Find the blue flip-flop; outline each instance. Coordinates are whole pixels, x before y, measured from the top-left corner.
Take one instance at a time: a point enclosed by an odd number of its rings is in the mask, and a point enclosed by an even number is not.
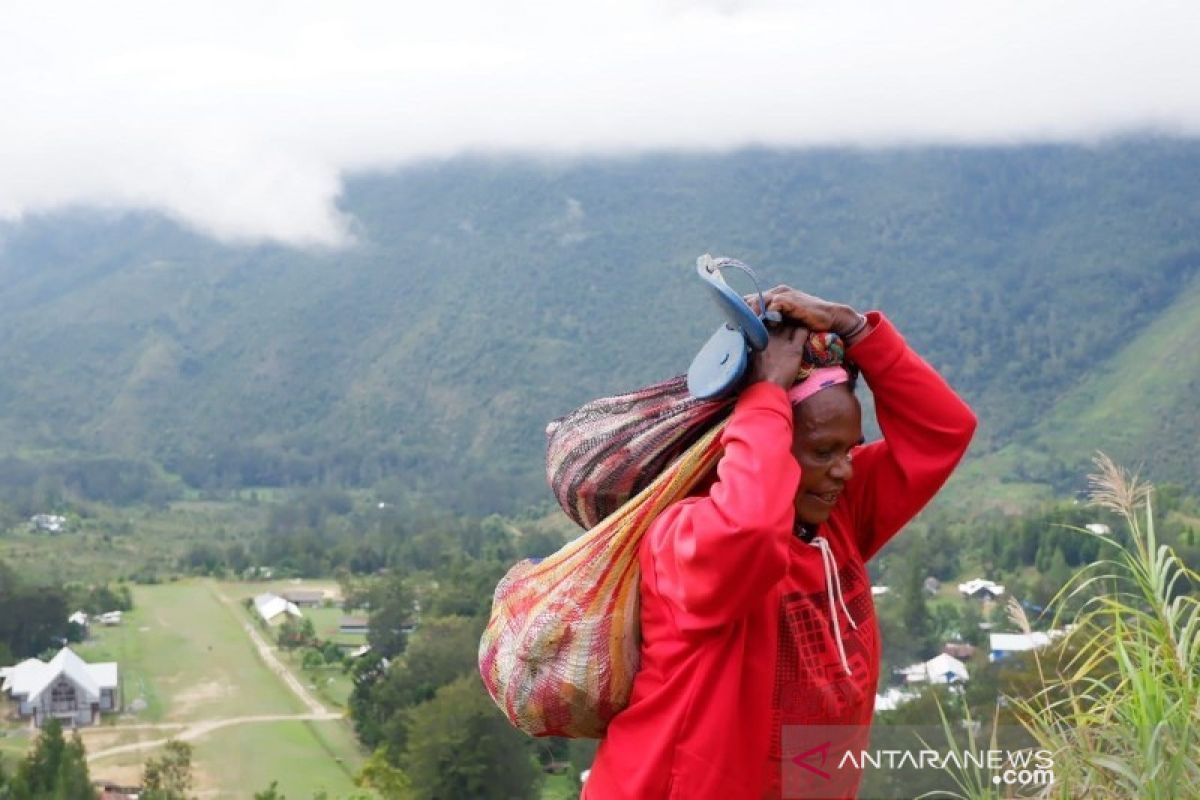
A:
[[[726,283],[720,272],[722,268],[731,267],[747,272],[754,284],[759,296],[759,308],[766,308],[758,278],[749,266],[733,258],[714,258],[706,253],[697,260],[697,272],[726,320],[709,339],[694,358],[687,372],[687,383],[690,395],[699,399],[714,399],[726,397],[737,391],[749,366],[750,352],[764,350],[768,340],[767,324],[781,321],[778,312],[755,313],[745,300]]]

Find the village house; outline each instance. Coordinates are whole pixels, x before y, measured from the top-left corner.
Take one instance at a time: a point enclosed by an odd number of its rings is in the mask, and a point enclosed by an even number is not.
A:
[[[355,635],[356,634],[366,635],[369,631],[369,621],[367,617],[355,616],[343,616],[339,624],[339,633]]]
[[[945,653],[943,653],[925,662],[919,663],[900,669],[899,673],[903,675],[906,683],[951,684],[969,681],[969,673],[964,663],[958,659]]]
[[[69,648],[63,647],[48,664],[37,659],[28,659],[12,667],[0,668],[0,689],[17,705],[17,714],[24,719],[31,719],[38,728],[49,718],[59,719],[67,728],[97,724],[102,713],[112,713],[120,710],[118,666],[115,662],[88,664]]]
[[[38,514],[31,517],[29,521],[31,527],[35,530],[50,533],[60,533],[64,531],[66,526],[66,519],[64,516],[48,514]]]
[[[973,580],[958,584],[958,590],[963,596],[979,599],[990,599],[994,600],[1004,594],[1005,590],[1004,586],[985,579],[971,579]]]
[[[1013,633],[992,633],[989,637],[989,662],[995,662],[1016,653],[1041,649],[1070,631],[1070,625],[1065,629],[1053,629],[1047,632]]]
[[[268,592],[257,595],[253,600],[254,607],[259,616],[266,624],[271,625],[282,620],[288,616],[299,618],[304,616],[295,604],[273,593]]]
[[[321,607],[325,599],[325,592],[320,590],[289,590],[279,593],[283,598],[301,608]]]
[[[889,687],[883,694],[876,693],[874,713],[896,710],[900,706],[921,696],[915,691],[902,689],[897,687]]]

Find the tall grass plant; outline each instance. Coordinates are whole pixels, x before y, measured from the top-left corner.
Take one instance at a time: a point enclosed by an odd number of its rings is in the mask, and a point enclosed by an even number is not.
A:
[[[1126,530],[1104,534],[1081,528],[1077,532],[1101,540],[1101,558],[1078,572],[1059,590],[1051,604],[1055,627],[1069,621],[1067,641],[1046,655],[1034,655],[1040,689],[1032,697],[1007,699],[1018,720],[1041,746],[1054,754],[1056,782],[1041,791],[1041,797],[1060,798],[1175,800],[1200,796],[1200,596],[1200,575],[1156,538],[1152,488],[1102,454],[1095,459],[1097,473],[1089,476],[1092,503],[1119,514]],[[1019,604],[1010,604],[1010,615],[1026,633],[1031,628]]]

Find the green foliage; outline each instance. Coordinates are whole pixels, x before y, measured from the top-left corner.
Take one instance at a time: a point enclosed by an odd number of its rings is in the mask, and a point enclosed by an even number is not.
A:
[[[114,586],[107,584],[101,584],[82,587],[67,587],[71,594],[71,605],[91,615],[109,612],[115,610],[126,612],[133,609],[133,601],[131,587],[126,583],[121,583]]]
[[[384,658],[393,658],[403,652],[407,644],[408,634],[416,623],[415,597],[407,581],[399,574],[391,574],[378,582],[371,596],[371,614],[367,640],[375,653]]]
[[[20,763],[17,770],[8,787],[9,794],[13,800],[93,800],[95,793],[92,789],[83,745],[77,733],[69,741],[64,738],[61,725],[57,719],[50,719],[45,725],[32,750]]]
[[[416,707],[411,714],[408,746],[400,765],[411,782],[415,797],[421,800],[468,797],[483,800],[537,799],[543,775],[529,752],[527,738],[511,727],[484,690],[477,676],[468,675],[440,688],[432,699]]]
[[[146,800],[186,800],[188,791],[192,785],[192,746],[186,743],[178,740],[170,740],[165,745],[161,754],[148,760],[144,766],[142,783],[144,790],[140,796]]]
[[[383,749],[376,749],[365,763],[356,778],[356,785],[372,789],[384,800],[413,800],[416,796],[407,775],[400,769],[389,763]]]
[[[432,699],[439,688],[462,676],[476,673],[478,644],[483,628],[483,620],[459,617],[425,618],[404,654],[370,690],[371,715],[380,721],[380,736],[369,744],[383,744],[389,752],[402,753],[407,746],[407,713],[414,707]]]
[[[35,656],[60,643],[69,633],[67,594],[63,589],[50,586],[27,585],[17,579],[17,574],[0,561],[0,608],[5,610],[0,616],[0,644],[12,657],[20,659]]]
[[[277,633],[277,641],[280,647],[286,649],[293,649],[312,646],[317,642],[313,622],[307,617],[302,617],[298,619],[289,616],[280,626]]]
[[[277,790],[277,781],[273,781],[268,788],[254,794],[254,800],[286,800],[286,796],[281,793]]]
[[[1073,797],[1074,787],[1086,786],[1090,797],[1174,798],[1192,794],[1200,778],[1200,670],[1200,595],[1200,574],[1182,562],[1170,546],[1159,542],[1151,505],[1152,490],[1102,456],[1097,459],[1099,474],[1093,476],[1093,501],[1123,517],[1127,538],[1122,540],[1080,529],[1078,535],[1091,536],[1102,544],[1105,557],[1079,572],[1054,598],[1055,611],[1071,620],[1070,641],[1076,646],[1048,673],[1035,653],[1040,692],[1014,698],[1019,719],[1042,746],[1056,754],[1054,797]],[[1088,599],[1074,612],[1063,600],[1081,595]],[[1013,616],[1028,628],[1019,606]]]

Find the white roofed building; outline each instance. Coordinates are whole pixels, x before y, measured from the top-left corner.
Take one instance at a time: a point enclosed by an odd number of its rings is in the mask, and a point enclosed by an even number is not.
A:
[[[969,673],[964,663],[958,659],[948,654],[943,653],[925,662],[914,664],[898,671],[904,676],[906,683],[948,684],[969,681]]]
[[[992,633],[989,637],[989,661],[994,662],[1016,652],[1024,652],[1043,648],[1069,631],[1053,629],[1047,632],[1013,633]]]
[[[31,718],[39,728],[47,718],[57,718],[66,726],[82,726],[97,723],[102,713],[115,712],[120,709],[118,664],[114,662],[88,664],[69,648],[64,648],[48,663],[35,659],[27,659],[14,666],[0,669],[0,689],[16,703],[19,717]]]
[[[874,710],[876,713],[895,710],[904,704],[920,697],[919,692],[909,690],[901,689],[897,687],[890,687],[882,694],[876,694]]]
[[[994,599],[1004,594],[1005,590],[1004,586],[985,579],[974,579],[957,585],[961,594],[965,596],[979,598],[989,598]]]
[[[256,596],[253,601],[255,609],[263,621],[269,625],[280,620],[282,615],[289,615],[296,618],[304,616],[297,605],[273,593],[268,592]]]

